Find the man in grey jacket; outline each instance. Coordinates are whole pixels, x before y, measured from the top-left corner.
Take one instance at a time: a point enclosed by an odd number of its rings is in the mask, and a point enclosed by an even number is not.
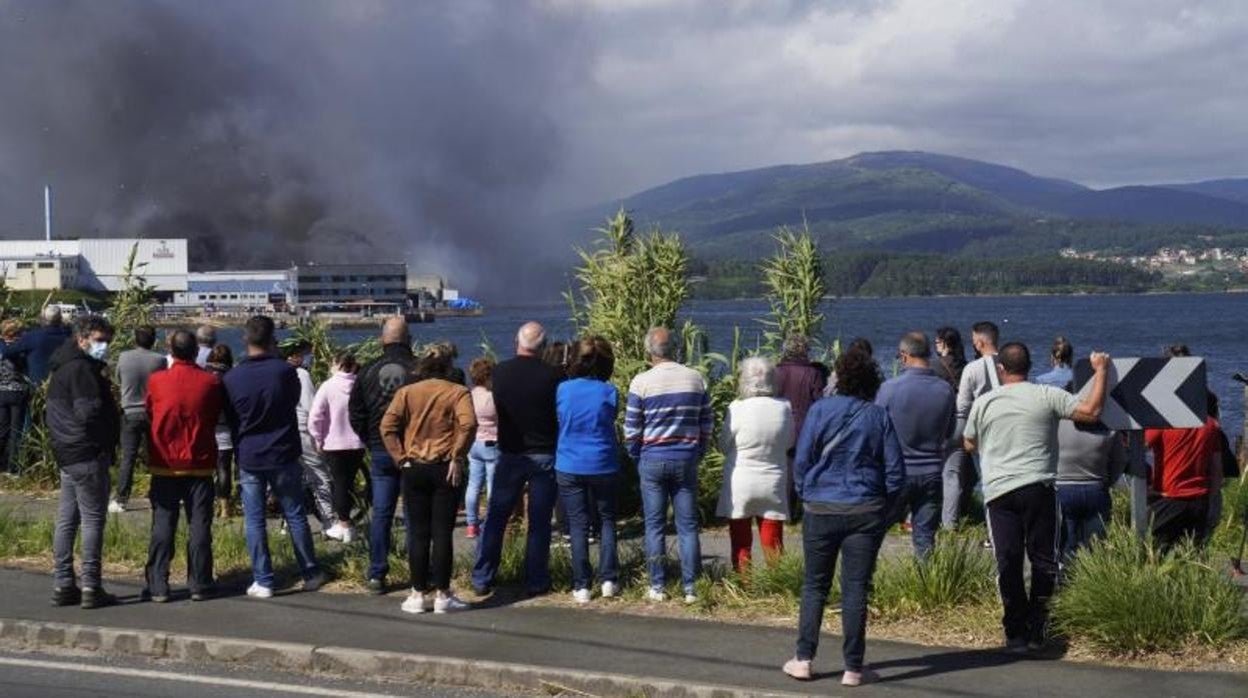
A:
[[[951,453],[961,449],[962,434],[975,399],[1000,385],[996,362],[999,334],[997,326],[991,322],[983,321],[972,325],[972,343],[978,357],[965,366],[962,373],[956,400],[957,428],[950,445]],[[979,477],[977,466],[970,455],[947,459],[943,471],[943,486],[942,526],[947,529],[955,527],[960,518],[966,515],[970,508],[970,496]]]
[[[151,374],[166,367],[166,357],[152,350],[156,339],[156,330],[150,326],[139,326],[134,331],[135,348],[121,353],[117,365],[117,376],[120,387],[122,409],[124,413],[120,437],[122,454],[115,497],[110,502],[108,508],[110,513],[119,513],[125,511],[132,488],[134,466],[140,449],[146,442],[150,425],[145,406],[148,379]]]

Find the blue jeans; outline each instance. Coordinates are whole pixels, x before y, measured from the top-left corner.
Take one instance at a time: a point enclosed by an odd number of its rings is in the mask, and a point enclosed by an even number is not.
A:
[[[1062,518],[1062,535],[1061,542],[1062,560],[1068,560],[1079,549],[1086,546],[1093,540],[1104,535],[1106,524],[1110,519],[1112,507],[1112,501],[1108,488],[1099,482],[1085,484],[1058,484],[1056,490]]]
[[[525,562],[525,586],[529,592],[546,592],[551,586],[549,566],[551,534],[551,518],[557,496],[553,454],[529,454],[525,455],[502,453],[496,468],[493,490],[490,495],[484,527],[478,543],[477,555],[472,574],[472,583],[475,590],[484,591],[493,587],[498,570],[507,524],[527,483],[529,488],[528,507],[528,529]]]
[[[388,452],[383,449],[372,449],[371,460],[372,513],[369,532],[370,560],[368,579],[384,580],[389,570],[389,554],[391,549],[393,520],[401,490],[401,476]]]
[[[666,583],[665,559],[666,555],[666,539],[665,534],[669,499],[672,506],[678,538],[683,587],[686,594],[692,595],[701,560],[697,505],[698,483],[698,458],[672,459],[648,458],[643,454],[638,465],[645,529],[645,549],[651,588],[662,589]]]
[[[315,575],[318,569],[311,532],[304,508],[303,468],[296,462],[276,469],[258,470],[240,469],[240,482],[245,521],[245,536],[252,563],[254,583],[272,589],[274,579],[267,535],[266,514],[266,490],[271,489],[282,510],[299,569],[305,581]]]
[[[807,510],[802,521],[805,565],[799,620],[799,637],[796,647],[796,658],[803,660],[814,659],[818,647],[824,609],[835,571],[838,552],[842,560],[841,579],[841,600],[844,668],[848,671],[861,671],[864,663],[867,608],[870,585],[885,524],[885,517],[879,514],[835,515],[812,514]]]
[[[589,539],[591,526],[590,501],[601,518],[601,534],[599,556],[599,573],[602,581],[618,582],[618,558],[615,521],[618,492],[618,474],[585,475],[557,472],[556,476],[561,500],[564,504],[570,529],[573,590],[588,589],[592,581],[592,570],[589,558]]]
[[[911,514],[912,539],[915,555],[921,559],[926,559],[934,547],[937,530],[941,524],[944,481],[941,471],[930,474],[907,476],[904,487],[889,525],[904,521],[907,513]]]
[[[480,523],[480,518],[478,513],[480,497],[483,488],[486,493],[486,502],[488,503],[493,487],[493,481],[499,454],[497,446],[487,446],[481,441],[475,441],[471,447],[469,455],[469,469],[465,495],[466,524],[473,527]]]

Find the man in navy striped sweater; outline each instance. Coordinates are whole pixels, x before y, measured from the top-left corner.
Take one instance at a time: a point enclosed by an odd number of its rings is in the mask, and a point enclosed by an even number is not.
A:
[[[649,600],[666,601],[664,560],[666,548],[665,531],[669,499],[673,509],[678,537],[685,603],[695,603],[694,583],[700,564],[697,505],[698,483],[698,466],[712,432],[713,418],[705,381],[701,373],[675,362],[675,341],[669,329],[657,327],[648,331],[645,344],[652,368],[635,377],[629,388],[624,434],[630,455],[638,465],[645,524],[645,544],[650,582]]]

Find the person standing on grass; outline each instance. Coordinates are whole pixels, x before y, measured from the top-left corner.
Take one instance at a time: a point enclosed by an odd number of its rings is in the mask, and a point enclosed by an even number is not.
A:
[[[217,448],[217,462],[215,482],[216,515],[221,518],[229,518],[233,507],[235,474],[236,469],[232,436],[224,411],[218,420],[215,432],[215,437]],[[222,344],[213,348],[204,367],[220,380],[234,366],[233,355],[229,346]]]
[[[311,344],[301,340],[288,340],[283,347],[283,356],[296,371],[300,386],[300,397],[297,408],[297,414],[302,453],[300,461],[303,467],[305,487],[311,492],[314,505],[313,514],[321,524],[323,531],[328,530],[333,519],[332,484],[332,472],[309,430],[309,418],[316,391],[309,369],[313,357]]]
[[[906,470],[906,484],[889,523],[904,521],[908,513],[911,517],[914,552],[921,559],[926,559],[932,551],[941,519],[943,487],[942,469],[949,443],[955,432],[955,394],[947,382],[936,375],[930,366],[930,347],[926,334],[917,331],[906,334],[899,343],[898,354],[903,372],[881,385],[875,402],[888,412],[902,447]]]
[[[789,402],[792,412],[793,426],[796,434],[800,432],[810,405],[822,397],[827,386],[827,375],[825,370],[810,361],[810,339],[804,335],[794,333],[785,338],[780,362],[775,368],[775,388],[774,395]],[[800,504],[793,489],[793,479],[790,471],[786,476],[788,490],[786,497],[792,518],[800,518]],[[792,456],[790,452],[785,470],[791,470]]]
[[[835,574],[838,555],[841,559],[841,613],[843,633],[844,686],[855,687],[878,679],[865,665],[865,642],[868,602],[872,576],[890,511],[905,486],[906,476],[902,447],[886,410],[874,403],[882,379],[877,363],[862,350],[851,348],[836,359],[836,395],[813,405],[798,441],[794,470],[804,510],[802,526],[805,569],[795,656],[782,667],[784,672],[797,680],[811,680],[828,593]]]
[[[0,472],[14,477],[20,474],[19,462],[21,445],[31,396],[32,387],[25,374],[22,357],[15,355],[12,359],[0,358]],[[0,324],[0,345],[7,346],[19,340],[22,327],[21,320],[9,319]]]
[[[996,358],[1000,331],[994,323],[984,321],[972,325],[972,341],[977,357],[963,368],[958,388],[956,403],[957,429],[954,440],[955,449],[961,445],[960,440],[972,407],[977,398],[1000,385],[1000,381]],[[955,528],[959,520],[970,512],[973,491],[976,483],[983,478],[974,456],[970,456],[957,462],[960,472],[945,471],[943,499],[945,509],[942,515],[942,522],[946,528]]]
[[[15,342],[0,344],[0,357],[8,359],[18,358],[24,362],[28,377],[33,386],[40,386],[49,377],[51,369],[50,362],[51,358],[74,334],[63,322],[61,308],[56,305],[46,305],[41,312],[42,326],[26,332]]]
[[[666,600],[665,533],[669,500],[673,509],[679,544],[684,599],[686,603],[696,603],[695,580],[700,570],[701,556],[698,525],[698,466],[712,434],[713,416],[705,380],[700,373],[676,362],[676,342],[669,328],[655,327],[646,332],[645,347],[652,367],[634,378],[630,384],[623,435],[630,455],[637,464],[640,479],[645,531],[645,545],[650,585],[648,600],[659,602]]]
[[[1056,492],[1061,511],[1062,532],[1060,545],[1063,563],[1068,562],[1077,551],[1103,535],[1112,513],[1111,487],[1123,473],[1127,465],[1127,453],[1120,434],[1099,426],[1079,428],[1072,421],[1064,421],[1059,425],[1057,434],[1058,454]]]
[[[979,397],[971,409],[963,436],[965,448],[980,455],[989,536],[997,562],[998,584],[1004,608],[1003,623],[1007,651],[1020,654],[1041,649],[1047,638],[1048,604],[1058,577],[1058,504],[1054,485],[1059,455],[1058,426],[1063,419],[1094,425],[1099,419],[1105,400],[1109,355],[1093,352],[1090,361],[1095,372],[1087,398],[1082,399],[1060,389],[1028,382],[1032,360],[1025,344],[1009,343],[1001,348],[996,363],[1000,386]],[[1032,569],[1029,593],[1024,581],[1024,553]]]
[[[499,457],[483,531],[480,537],[472,577],[473,590],[480,595],[488,594],[494,585],[500,562],[507,522],[528,484],[528,527],[524,575],[527,595],[534,596],[548,593],[551,585],[549,565],[552,514],[558,494],[554,466],[559,427],[556,412],[556,392],[564,377],[563,372],[544,363],[541,358],[546,342],[545,330],[538,322],[527,322],[517,332],[515,357],[497,364],[493,373],[493,394],[498,415]]]
[[[1072,389],[1074,377],[1073,370],[1073,347],[1065,337],[1059,336],[1054,339],[1050,354],[1051,369],[1035,378],[1035,383],[1042,385],[1049,385],[1069,391]]]
[[[318,565],[304,505],[303,472],[300,462],[301,446],[297,410],[300,398],[300,383],[294,367],[276,355],[275,327],[271,317],[252,316],[243,329],[248,356],[224,376],[227,416],[231,425],[240,475],[245,523],[245,535],[252,562],[253,581],[246,594],[258,598],[269,598],[273,595],[274,579],[268,542],[266,519],[266,491],[272,492],[281,507],[305,591],[315,591],[325,583],[326,577]]]
[[[145,404],[150,430],[148,464],[151,475],[149,498],[152,508],[151,539],[146,567],[144,596],[157,603],[169,601],[169,569],[173,555],[180,508],[185,508],[189,529],[187,548],[188,583],[192,601],[203,601],[213,594],[212,528],[214,491],[213,480],[217,465],[216,427],[224,406],[224,393],[218,376],[195,365],[198,345],[189,331],[178,330],[170,337],[170,354],[175,360],[171,367],[153,374],[148,383]]]
[[[794,411],[787,400],[776,396],[776,378],[778,370],[767,358],[751,357],[742,361],[739,371],[738,398],[728,406],[721,429],[721,449],[724,453],[723,482],[716,515],[728,519],[733,570],[744,575],[750,571],[753,542],[752,526],[757,521],[763,551],[769,562],[783,554],[783,528],[790,509],[789,454],[795,452],[796,436]]]
[[[469,454],[469,471],[465,494],[466,526],[466,538],[475,539],[479,533],[481,492],[487,493],[484,500],[488,503],[493,484],[498,455],[498,419],[492,391],[492,376],[495,363],[491,358],[481,357],[470,363],[469,372],[473,385],[471,392],[478,427],[475,439]]]
[[[383,416],[380,431],[388,453],[401,472],[402,490],[409,531],[407,551],[412,585],[410,594],[400,607],[403,612],[417,614],[426,612],[426,594],[433,592],[433,611],[440,614],[464,609],[468,606],[451,594],[450,585],[453,562],[453,531],[458,505],[458,490],[466,460],[477,427],[472,400],[468,389],[452,381],[452,355],[435,347],[418,360],[415,382],[398,390]]]
[[[616,426],[619,404],[618,391],[609,381],[614,371],[614,353],[609,341],[599,336],[592,336],[571,345],[572,360],[568,370],[570,378],[559,385],[556,399],[559,428],[558,448],[555,463],[559,494],[565,506],[570,535],[574,601],[583,604],[591,601],[592,569],[589,558],[592,517],[589,510],[590,505],[596,510],[600,524],[599,575],[601,579],[601,595],[605,598],[615,597],[619,591],[619,570],[615,523],[619,473],[619,447]]]
[[[60,494],[53,541],[54,573],[53,604],[59,606],[78,604],[87,609],[111,605],[116,599],[102,587],[101,564],[103,536],[109,492],[109,472],[119,438],[118,407],[105,363],[114,329],[101,316],[87,315],[76,320],[72,340],[66,342],[47,361],[52,373],[48,388],[45,419],[60,478]],[[80,526],[82,533],[81,589],[75,582],[74,546]]]
[[[319,453],[328,464],[332,474],[332,500],[335,523],[325,531],[326,537],[350,544],[354,539],[351,523],[354,487],[357,474],[363,467],[364,445],[350,424],[349,403],[358,368],[355,356],[349,352],[340,352],[335,358],[334,373],[317,391],[312,403],[308,420],[308,430]]]
[[[382,355],[365,366],[358,374],[350,393],[348,409],[352,429],[359,435],[369,450],[372,510],[369,534],[369,548],[370,562],[366,580],[367,591],[375,595],[385,594],[389,565],[388,559],[391,548],[393,520],[400,492],[400,474],[381,437],[380,428],[382,417],[399,389],[415,380],[416,361],[412,353],[408,324],[402,316],[385,319],[381,332]]]
[[[125,512],[133,483],[134,466],[144,442],[148,439],[150,425],[145,406],[145,401],[149,377],[166,367],[166,356],[152,350],[156,340],[156,330],[150,326],[139,326],[134,331],[135,348],[122,352],[118,358],[116,371],[120,389],[122,408],[124,412],[120,437],[122,454],[115,497],[109,502],[109,512],[114,513]]]

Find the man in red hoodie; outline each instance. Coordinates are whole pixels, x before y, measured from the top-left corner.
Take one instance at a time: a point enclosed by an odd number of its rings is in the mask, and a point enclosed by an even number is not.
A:
[[[145,571],[146,583],[145,596],[158,603],[170,600],[168,579],[180,507],[185,506],[190,526],[187,555],[189,587],[192,601],[202,601],[212,594],[213,572],[211,529],[217,452],[215,429],[225,399],[218,377],[196,365],[198,349],[194,334],[180,329],[170,337],[170,347],[173,363],[167,370],[154,373],[149,380],[146,407],[150,423],[149,454],[150,498],[153,519],[149,555]]]

